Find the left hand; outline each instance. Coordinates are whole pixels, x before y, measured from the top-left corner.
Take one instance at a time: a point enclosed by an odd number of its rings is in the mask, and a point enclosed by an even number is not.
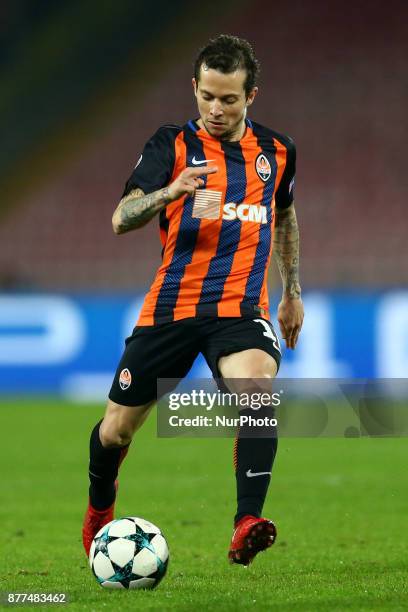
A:
[[[287,348],[295,349],[302,326],[304,317],[304,310],[301,298],[292,298],[284,296],[283,297],[278,307],[278,321],[283,339],[285,339]]]

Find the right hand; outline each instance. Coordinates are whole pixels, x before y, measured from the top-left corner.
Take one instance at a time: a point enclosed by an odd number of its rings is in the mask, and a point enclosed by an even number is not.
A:
[[[183,170],[174,182],[169,185],[168,190],[169,195],[172,201],[174,201],[186,194],[193,196],[197,188],[198,188],[204,185],[204,180],[200,177],[217,172],[218,168],[215,166],[206,166],[198,168],[188,167]]]

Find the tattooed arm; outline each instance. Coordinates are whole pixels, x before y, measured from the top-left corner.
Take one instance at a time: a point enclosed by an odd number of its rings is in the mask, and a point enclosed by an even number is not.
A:
[[[287,208],[283,209],[275,208],[276,219],[275,224],[273,251],[282,279],[283,293],[278,310],[278,319],[282,335],[286,342],[287,347],[294,349],[296,345],[303,321],[303,305],[301,299],[301,290],[299,282],[299,232],[294,205],[293,203]]]
[[[149,194],[144,194],[143,190],[138,188],[134,189],[127,195],[123,197],[113,215],[112,224],[115,234],[121,234],[131,230],[140,228],[147,224],[155,215],[171,202],[176,200],[186,194],[194,195],[195,190],[199,187],[203,186],[204,182],[200,176],[211,174],[217,171],[217,167],[207,167],[201,168],[193,168],[189,167],[182,171],[172,184]]]
[[[273,251],[281,276],[283,285],[283,294],[290,298],[299,298],[301,294],[301,290],[299,282],[299,233],[295,210],[292,203],[288,208],[282,209],[276,208],[275,211],[276,218],[275,225]]]
[[[112,224],[115,234],[121,234],[131,230],[143,227],[149,221],[171,201],[169,194],[169,188],[166,187],[150,194],[145,195],[142,189],[133,189],[129,194],[122,198],[118,206],[113,215]]]

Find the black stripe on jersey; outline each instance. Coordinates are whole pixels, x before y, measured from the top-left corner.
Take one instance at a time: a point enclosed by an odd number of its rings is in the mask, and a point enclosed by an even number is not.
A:
[[[284,171],[280,181],[280,183],[275,195],[275,203],[277,208],[283,209],[288,207],[292,204],[294,197],[294,188],[290,189],[290,182],[294,179],[296,171],[296,148],[294,143],[290,138],[286,137],[284,141],[280,141],[286,147],[287,155],[286,163]]]
[[[169,221],[166,214],[166,208],[165,208],[160,211],[159,218],[159,223],[160,229],[164,231],[166,234],[166,241],[161,251],[161,258],[163,259],[164,252],[167,240],[169,224]]]
[[[277,208],[287,208],[293,201],[293,189],[289,192],[290,184],[296,173],[296,147],[293,140],[288,136],[279,133],[268,128],[264,128],[258,124],[254,124],[258,129],[262,128],[266,134],[269,134],[271,139],[273,138],[280,142],[286,149],[286,164],[278,186],[275,193],[275,204]]]
[[[168,322],[174,320],[174,311],[177,301],[180,287],[180,283],[184,275],[186,266],[191,263],[199,231],[201,220],[192,216],[193,204],[194,197],[190,196],[186,196],[183,206],[183,210],[178,233],[176,240],[176,244],[171,261],[166,272],[158,297],[154,313],[154,324]],[[204,158],[203,142],[188,128],[184,130],[184,140],[186,147],[186,166],[188,166],[194,156]],[[204,182],[204,189],[206,184],[206,176],[203,176]]]
[[[238,219],[222,221],[216,254],[211,259],[207,274],[203,282],[200,298],[197,308],[197,313],[203,313],[208,311],[208,304],[213,304],[213,314],[217,317],[217,303],[221,301],[225,283],[230,273],[234,256],[239,244],[242,222]],[[227,175],[227,185],[225,197],[225,202],[242,203],[245,198],[247,183],[245,161],[240,143],[221,142],[221,146],[225,156]]]
[[[256,251],[252,267],[247,280],[245,291],[245,295],[241,303],[241,312],[243,315],[248,303],[253,304],[258,304],[266,270],[266,266],[270,250],[272,237],[272,223],[273,219],[272,202],[277,172],[276,150],[269,130],[262,128],[257,124],[253,124],[253,133],[257,137],[258,145],[267,157],[271,166],[271,176],[265,184],[263,189],[262,204],[266,206],[267,212],[267,223],[260,225],[259,237]]]
[[[159,128],[153,136],[149,139],[144,148],[140,158],[125,186],[122,197],[126,196],[134,189],[138,188],[142,189],[145,194],[151,193],[167,185],[171,178],[173,172],[175,161],[175,139],[182,129],[181,127],[174,125],[164,125]]]

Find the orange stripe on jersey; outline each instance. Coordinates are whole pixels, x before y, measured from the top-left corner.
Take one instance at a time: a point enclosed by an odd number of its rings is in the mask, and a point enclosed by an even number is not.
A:
[[[276,154],[275,156],[277,164],[277,174],[275,184],[279,186],[286,165],[287,157],[287,148],[279,142],[276,138],[273,139],[276,150]],[[273,242],[275,223],[276,218],[275,215],[275,198],[273,198],[273,209],[274,213],[271,244],[267,263],[264,281],[262,285],[260,297],[260,304],[269,303],[268,289],[267,284],[267,271],[269,267],[271,257],[273,250]]]
[[[158,296],[165,277],[165,272],[172,259],[176,244],[178,232],[181,220],[183,208],[182,203],[184,196],[168,205],[165,210],[167,219],[169,223],[169,231],[160,230],[160,237],[164,250],[162,263],[158,270],[154,281],[145,299],[137,324],[145,326],[154,324],[154,312]],[[170,183],[174,180],[186,166],[186,149],[183,132],[180,132],[175,140],[175,163],[172,177]]]
[[[184,274],[181,280],[179,294],[174,312],[174,321],[189,316],[194,316],[196,312],[195,308],[200,298],[203,282],[207,274],[211,259],[216,255],[220,229],[222,224],[221,211],[224,200],[224,194],[218,191],[220,184],[224,185],[227,181],[225,156],[219,142],[210,143],[204,138],[200,138],[200,131],[196,134],[202,143],[205,159],[215,160],[207,163],[207,166],[218,166],[217,173],[208,175],[205,188],[196,191],[196,196],[204,200],[206,191],[210,193],[210,198],[207,206],[212,212],[206,216],[204,206],[204,212],[200,214],[200,225],[197,239],[191,262],[186,265]],[[193,216],[198,214],[196,207],[193,207]],[[215,212],[219,213],[215,219],[210,217],[215,217]],[[219,192],[221,196],[212,195]],[[214,203],[211,210],[211,202]],[[219,208],[218,212],[215,208]]]
[[[230,273],[227,278],[225,283],[221,301],[218,305],[218,316],[226,316],[237,317],[241,316],[240,303],[245,295],[245,291],[248,275],[251,271],[258,244],[260,228],[258,224],[252,223],[242,223],[239,245],[235,253]],[[254,138],[252,129],[248,127],[246,137],[253,139],[253,146],[249,149],[246,147],[242,147],[242,154],[245,160],[246,176],[247,182],[245,198],[245,202],[251,204],[259,204],[256,194],[259,189],[260,179],[256,172],[255,167],[254,160],[262,150],[257,144],[256,138]],[[243,270],[247,270],[247,273],[243,274]]]

